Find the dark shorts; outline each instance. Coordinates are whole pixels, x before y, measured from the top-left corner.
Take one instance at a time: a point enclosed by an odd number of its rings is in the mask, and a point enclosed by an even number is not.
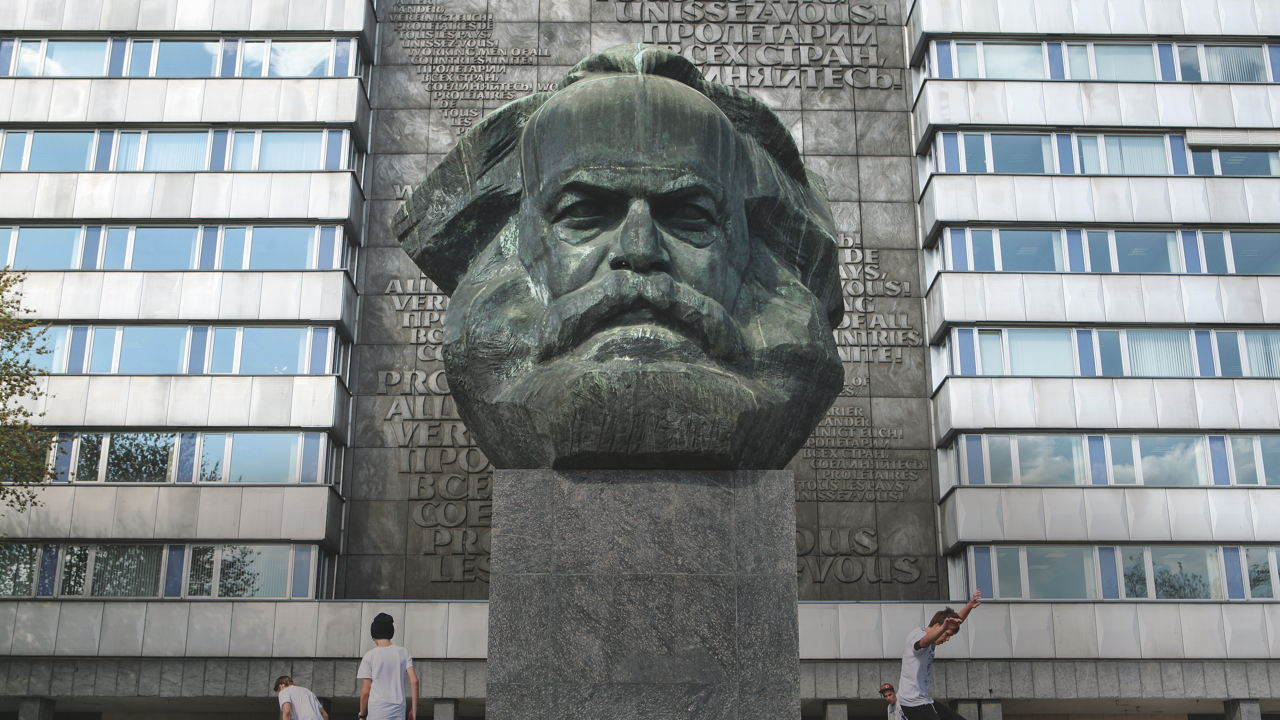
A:
[[[945,704],[934,702],[936,703],[914,707],[902,706],[901,709],[907,720],[967,720]]]

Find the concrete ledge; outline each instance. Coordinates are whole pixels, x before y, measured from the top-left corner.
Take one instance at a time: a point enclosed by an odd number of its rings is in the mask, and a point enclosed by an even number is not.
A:
[[[252,3],[239,0],[158,0],[147,4],[145,12],[140,13],[137,1],[117,0],[87,4],[51,2],[43,0],[13,0],[0,7],[0,25],[32,33],[44,31],[136,31],[141,32],[172,31],[306,31],[351,32],[372,29],[372,12],[367,3],[349,0],[320,0],[304,3]]]
[[[323,172],[223,172],[167,173],[143,172],[61,173],[17,172],[0,173],[0,216],[9,220],[91,218],[99,221],[152,219],[203,220],[237,219],[243,222],[262,219],[358,220],[362,215],[363,194],[352,171]]]
[[[1194,378],[1120,378],[968,377],[948,376],[934,394],[933,407],[936,441],[940,447],[948,445],[956,432],[1044,430],[1061,431],[1106,429],[1110,433],[1139,432],[1171,432],[1274,431],[1280,428],[1280,381],[1268,379]]]
[[[921,155],[941,127],[1022,125],[1114,128],[1118,126],[1150,128],[1271,128],[1277,125],[1270,108],[1280,107],[1280,86],[1263,83],[1178,83],[1038,81],[926,78],[912,114]]]
[[[1280,15],[1249,11],[1255,6],[1262,7],[1266,0],[1233,3],[1228,0],[1170,0],[1156,5],[1130,0],[1109,5],[1101,3],[1078,3],[1071,0],[1043,0],[1033,3],[1010,0],[995,2],[985,0],[906,0],[910,10],[907,22],[910,48],[914,54],[928,35],[959,33],[990,34],[1000,33],[1081,35],[1190,35],[1199,36],[1280,34]]]
[[[1280,512],[1280,487],[1177,488],[1120,486],[1093,486],[1046,488],[1027,486],[987,486],[960,486],[951,490],[941,503],[942,542],[946,553],[963,544],[1059,541],[1117,543],[1164,543],[1174,539],[1230,543],[1280,543],[1280,524],[1272,521]]]
[[[397,619],[397,639],[417,658],[478,661],[487,657],[488,603],[429,601],[381,602],[335,601],[188,601],[0,600],[0,656],[37,657],[231,658],[357,659],[373,645],[366,632],[374,614],[387,612]],[[1266,660],[1280,660],[1280,603],[1206,602],[988,602],[963,625],[961,634],[938,650],[938,658],[955,660],[1098,661],[1100,666],[1115,661],[1246,661],[1250,668]],[[898,665],[905,636],[945,603],[803,603],[798,604],[801,660],[884,661]],[[1271,662],[1274,684],[1280,694],[1280,664]],[[1236,697],[1272,697],[1241,691]]]
[[[1149,602],[1054,602],[984,603],[961,628],[961,632],[936,652],[939,658],[966,660],[994,659],[1121,660],[1241,659],[1254,660],[1280,659],[1280,603],[1208,602],[1183,603]],[[801,658],[841,660],[881,659],[896,662],[902,657],[904,637],[919,626],[944,603],[849,603],[801,603],[799,607]]]
[[[488,629],[488,603],[444,602],[238,601],[140,601],[31,599],[0,601],[0,656],[61,657],[207,658],[211,657],[286,658],[359,658],[374,645],[367,630],[375,614],[386,612],[396,618],[398,640],[416,657],[447,659],[477,659],[485,657]]]
[[[370,107],[360,78],[346,77],[319,78],[19,78],[0,78],[0,122],[13,123],[73,122],[104,123],[321,123],[353,126],[361,138],[368,134]]]
[[[987,273],[946,271],[939,273],[926,294],[927,316],[930,340],[937,342],[950,325],[981,322],[1098,324],[1201,323],[1251,325],[1280,323],[1280,276],[1056,273]]]
[[[934,663],[930,680],[930,693],[935,699],[983,699],[1067,701],[1087,713],[1118,713],[1114,703],[1087,710],[1089,700],[1143,700],[1143,713],[1161,702],[1224,700],[1235,698],[1271,699],[1280,695],[1280,662],[1043,661],[938,661]],[[899,660],[875,662],[801,662],[801,696],[805,699],[832,699],[873,700],[880,704],[871,707],[882,712],[884,707],[876,689],[884,682],[898,683],[900,664]],[[1038,706],[1034,713],[1068,713],[1062,705]],[[1209,712],[1203,705],[1191,712]]]
[[[96,375],[55,375],[38,378],[37,385],[45,394],[26,407],[39,416],[39,424],[51,427],[107,428],[118,429],[163,427],[172,431],[205,428],[283,429],[292,428],[331,430],[335,439],[344,439],[350,394],[339,376],[330,375],[272,376],[221,376],[199,375],[156,376]]]
[[[927,248],[945,224],[1017,223],[1077,226],[1083,223],[1116,224],[1122,223],[1247,225],[1280,223],[1280,204],[1271,201],[1280,193],[1280,178],[1266,177],[1117,176],[964,174],[933,174],[927,178],[920,198],[922,237]]]
[[[1190,704],[1201,710],[1217,709],[1206,704],[1237,698],[1274,699],[1280,696],[1280,662],[1043,661],[938,661],[932,666],[931,693],[937,699],[1002,699],[1031,707],[1032,701],[1052,701],[1052,706],[1037,705],[1035,712],[1067,712],[1064,706],[1079,707],[1081,712],[1117,713],[1114,700],[1140,700],[1145,709],[1167,703],[1169,711],[1187,712]],[[0,697],[53,697],[62,700],[173,698],[275,699],[268,684],[277,676],[287,674],[322,698],[345,699],[358,698],[357,659],[304,659],[285,657],[264,659],[232,658],[147,659],[127,658],[94,659],[0,658]],[[865,714],[884,709],[876,688],[883,682],[897,682],[901,665],[896,661],[809,661],[800,663],[800,695],[802,700],[841,699],[868,701]],[[481,700],[487,697],[487,665],[486,661],[424,660],[414,660],[420,679],[420,697]]]
[[[174,272],[136,271],[28,271],[20,287],[24,306],[36,319],[59,322],[89,322],[170,319],[181,322],[227,321],[291,321],[336,323],[344,337],[354,337],[357,294],[349,274],[341,270],[315,270],[311,271],[196,271]]]
[[[356,679],[359,659],[302,659],[284,657],[274,658],[109,659],[52,659],[0,658],[0,697],[41,696],[59,698],[267,698],[274,702],[270,684],[277,676],[291,674],[296,684],[309,688],[321,698],[359,698],[360,684]],[[484,699],[486,692],[486,663],[482,661],[418,661],[414,663],[420,679],[420,698]]]
[[[42,486],[36,490],[42,505],[23,513],[8,513],[0,519],[0,532],[12,539],[59,540],[73,538],[77,541],[107,540],[149,542],[201,540],[323,543],[332,551],[338,550],[343,499],[330,486],[289,484],[262,486],[169,484],[127,485],[86,484]]]

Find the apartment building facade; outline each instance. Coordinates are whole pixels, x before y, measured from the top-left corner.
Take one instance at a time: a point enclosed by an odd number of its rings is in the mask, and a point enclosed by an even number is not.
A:
[[[159,719],[175,713],[274,714],[273,678],[289,673],[341,713],[356,709],[356,668],[373,614],[389,611],[420,669],[424,713],[441,719],[484,715],[490,464],[455,413],[438,349],[448,300],[399,250],[389,220],[411,189],[488,110],[555,85],[582,56],[624,42],[650,42],[683,54],[712,78],[763,98],[792,130],[809,168],[825,177],[840,238],[846,319],[836,333],[847,387],[795,461],[803,717],[880,716],[879,684],[896,681],[904,636],[938,609],[979,589],[987,600],[939,654],[932,688],[971,720],[1030,715],[1136,715],[1253,720],[1280,710],[1280,606],[1274,599],[1280,528],[1280,197],[1280,6],[1266,0],[973,0],[740,2],[229,0],[16,0],[0,9],[0,260],[25,273],[23,303],[48,326],[39,421],[58,432],[40,508],[0,518],[0,715]]]

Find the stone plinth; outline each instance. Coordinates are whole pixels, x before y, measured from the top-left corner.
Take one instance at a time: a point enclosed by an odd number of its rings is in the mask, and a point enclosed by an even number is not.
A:
[[[601,719],[799,718],[797,606],[793,475],[788,471],[589,471],[503,470],[494,474],[487,704],[486,716],[498,720],[590,718]]]

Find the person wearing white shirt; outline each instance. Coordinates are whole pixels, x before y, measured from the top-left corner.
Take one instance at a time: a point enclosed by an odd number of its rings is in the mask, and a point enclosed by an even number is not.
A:
[[[370,632],[376,646],[363,656],[356,679],[363,680],[360,698],[360,718],[372,720],[415,720],[418,708],[419,683],[410,654],[405,648],[392,644],[391,639],[394,635],[394,619],[386,613],[379,613],[372,622]],[[410,708],[406,716],[403,679],[407,673],[410,681]]]
[[[896,699],[906,720],[966,720],[944,704],[934,702],[929,693],[929,680],[936,647],[948,641],[958,630],[971,611],[980,605],[981,591],[974,593],[970,601],[958,612],[949,607],[935,613],[928,627],[914,630],[906,638]]]
[[[295,685],[290,676],[281,676],[275,682],[274,689],[277,693],[283,720],[329,720],[327,713],[320,704],[317,698],[309,689]]]
[[[897,701],[896,691],[894,687],[891,683],[885,683],[880,688],[880,693],[882,697],[888,705],[887,710],[887,720],[906,720]]]

